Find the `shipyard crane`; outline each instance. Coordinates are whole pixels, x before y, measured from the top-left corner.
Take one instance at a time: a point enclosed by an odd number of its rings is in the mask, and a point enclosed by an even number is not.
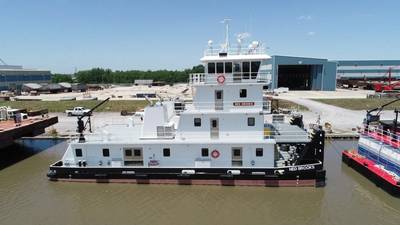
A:
[[[388,68],[387,72],[384,76],[385,78],[387,73],[388,80],[387,78],[387,85],[385,82],[383,77],[383,83],[376,83],[374,87],[375,92],[391,91],[397,88],[400,88],[400,82],[392,82],[392,75],[393,69],[399,68],[398,66],[394,67],[392,67],[392,66]]]
[[[80,116],[78,116],[77,121],[77,131],[79,134],[79,142],[85,142],[85,139],[83,133],[86,129],[87,125],[89,125],[89,132],[92,133],[91,124],[91,117],[92,113],[95,109],[99,107],[105,103],[111,98],[109,96],[108,98],[104,100],[95,106],[89,111]],[[84,121],[82,119],[86,117],[88,117],[85,123]]]
[[[368,110],[367,109],[366,121],[365,121],[368,126],[370,122],[374,122],[379,121],[380,117],[380,114],[383,109],[387,106],[392,104],[398,101],[400,101],[400,98],[396,98],[396,99],[389,102],[378,107]],[[398,110],[396,109],[395,111],[396,115],[396,119],[395,123],[397,124],[397,118]],[[371,114],[374,112],[376,111],[378,112],[374,115]]]

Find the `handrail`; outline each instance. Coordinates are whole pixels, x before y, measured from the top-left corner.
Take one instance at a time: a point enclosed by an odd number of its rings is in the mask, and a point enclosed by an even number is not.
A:
[[[254,109],[255,107],[259,107],[264,111],[270,111],[271,107],[271,101],[266,99],[262,101],[242,100],[243,101],[237,100],[239,101],[224,101],[220,103],[216,102],[197,102],[197,101],[190,104],[186,104],[181,106],[177,106],[176,105],[175,110],[179,110],[181,112],[186,109],[195,109],[199,110],[200,109],[211,110],[216,108],[217,107],[221,109]]]
[[[218,84],[222,85],[226,83],[269,83],[271,79],[271,73],[269,72],[251,72],[253,73],[247,72],[240,72],[236,73],[217,73],[213,74],[203,73],[196,73],[190,74],[189,79],[189,84],[195,85],[198,84]]]
[[[204,56],[216,56],[220,54],[221,53],[226,53],[229,55],[249,55],[266,54],[266,49],[261,46],[260,46],[256,48],[240,47],[236,47],[232,48],[231,46],[228,50],[226,50],[222,48],[209,48],[204,51]]]
[[[400,133],[396,133],[392,132],[389,130],[384,130],[375,125],[364,125],[359,131],[360,134],[365,135],[383,143],[390,145],[395,148],[400,149]]]

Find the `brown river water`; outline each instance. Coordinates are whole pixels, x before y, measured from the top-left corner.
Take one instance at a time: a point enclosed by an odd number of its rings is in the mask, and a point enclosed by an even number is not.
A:
[[[391,196],[341,162],[340,150],[357,146],[355,141],[335,141],[326,143],[326,152],[327,186],[323,188],[275,188],[253,187],[151,185],[51,182],[45,177],[49,164],[60,158],[66,146],[66,142],[60,143],[30,156],[18,162],[15,162],[0,170],[0,225],[22,225],[32,224],[36,225],[121,224],[171,224],[175,225],[206,224],[279,224],[348,224],[353,225],[364,224],[400,224],[400,199]]]

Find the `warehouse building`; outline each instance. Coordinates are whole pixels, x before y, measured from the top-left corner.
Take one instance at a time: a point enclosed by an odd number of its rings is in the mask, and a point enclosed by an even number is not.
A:
[[[365,79],[368,80],[381,80],[389,77],[389,71],[392,78],[396,79],[400,79],[400,60],[340,60],[336,61],[337,65],[337,78],[340,80],[350,80],[354,79],[361,80]]]
[[[49,70],[27,69],[21,66],[13,65],[0,65],[0,90],[20,90],[24,83],[51,83],[51,73]]]
[[[270,89],[274,89],[282,87],[289,88],[289,90],[315,90],[332,91],[336,90],[336,62],[332,62],[325,59],[313,58],[299,57],[285,56],[273,55],[269,62],[271,65],[271,82]]]

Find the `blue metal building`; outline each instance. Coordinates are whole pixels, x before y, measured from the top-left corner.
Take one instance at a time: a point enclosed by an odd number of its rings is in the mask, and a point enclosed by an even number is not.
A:
[[[284,56],[274,55],[270,60],[270,64],[272,64],[272,77],[271,90],[280,87],[287,87],[291,90],[315,90],[332,91],[336,90],[336,62],[330,61],[326,59],[300,57]]]
[[[360,80],[361,79],[378,79],[387,78],[388,76],[389,68],[391,71],[391,76],[396,79],[400,79],[400,60],[337,60],[337,78],[345,80],[356,79]]]
[[[48,70],[26,69],[21,66],[7,65],[0,65],[0,90],[13,90],[20,89],[24,83],[51,83],[51,72]]]

